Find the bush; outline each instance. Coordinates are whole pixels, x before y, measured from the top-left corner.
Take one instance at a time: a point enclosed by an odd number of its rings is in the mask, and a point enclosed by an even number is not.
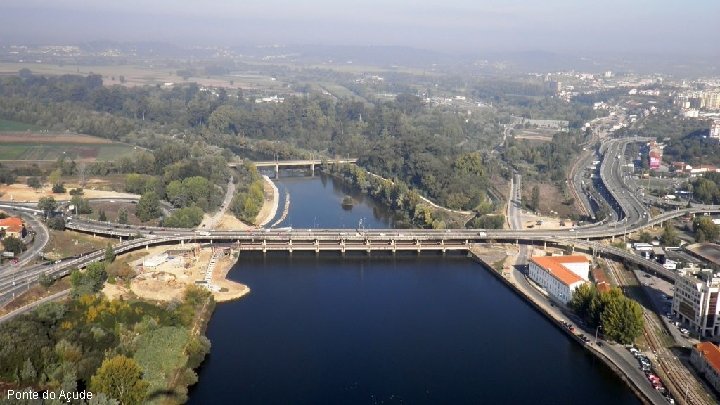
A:
[[[65,193],[66,191],[66,190],[63,183],[58,183],[60,184],[54,184],[52,188],[52,192],[55,193]]]
[[[193,206],[179,209],[173,212],[171,216],[167,217],[163,220],[163,225],[168,227],[183,228],[190,228],[198,226],[202,221],[204,213],[199,207]]]
[[[79,196],[84,194],[84,192],[82,188],[74,188],[69,191],[70,196],[74,196],[78,195]]]
[[[59,230],[61,231],[65,229],[65,219],[62,217],[58,216],[47,219],[47,223],[48,227],[55,230]]]

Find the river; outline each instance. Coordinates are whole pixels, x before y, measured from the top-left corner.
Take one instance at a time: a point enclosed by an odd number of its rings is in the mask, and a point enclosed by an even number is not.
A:
[[[212,351],[199,371],[199,382],[190,391],[190,404],[227,403],[258,404],[484,404],[636,404],[640,403],[620,379],[476,263],[461,256],[418,255],[349,255],[343,258],[338,255],[244,255],[229,274],[229,278],[249,285],[253,292],[239,301],[218,305],[206,332],[212,343]],[[281,178],[276,182],[282,193],[290,193],[291,203],[289,215],[281,226],[305,227],[359,227],[392,227],[392,215],[368,199],[356,195],[353,209],[342,209],[340,202],[347,191],[328,178]]]

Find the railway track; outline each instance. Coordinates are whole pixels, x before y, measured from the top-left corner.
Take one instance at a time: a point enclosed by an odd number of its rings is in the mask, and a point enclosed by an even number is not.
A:
[[[659,375],[667,388],[678,403],[692,405],[711,405],[715,403],[711,396],[697,378],[663,342],[663,338],[671,337],[666,331],[664,325],[655,313],[643,308],[644,328],[643,335],[654,357],[655,372]],[[634,274],[630,271],[618,268],[615,262],[606,260],[612,276],[621,287],[629,286],[639,288],[640,284]]]

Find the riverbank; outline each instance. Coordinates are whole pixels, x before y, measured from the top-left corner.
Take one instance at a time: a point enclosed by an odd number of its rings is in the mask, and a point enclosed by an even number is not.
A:
[[[275,185],[268,176],[263,176],[263,186],[264,194],[263,205],[255,219],[253,224],[248,224],[242,221],[230,213],[225,213],[217,223],[216,230],[248,230],[266,226],[276,215],[279,204],[279,191]]]
[[[197,285],[197,281],[205,280],[206,271],[213,253],[212,249],[202,248],[198,245],[188,245],[181,246],[159,246],[148,249],[139,259],[137,255],[128,264],[137,275],[130,280],[129,287],[117,284],[106,284],[103,293],[110,299],[116,299],[135,296],[141,299],[166,302],[181,299],[187,287],[191,285]],[[248,294],[251,289],[246,285],[228,280],[226,276],[237,260],[229,253],[218,257],[210,280],[210,284],[218,287],[216,291],[211,291],[215,302],[225,302],[239,299]]]
[[[263,227],[269,223],[276,215],[279,204],[279,192],[277,187],[267,175],[263,175],[264,193],[265,196],[263,205],[255,220],[256,227]]]
[[[489,255],[486,248],[472,247],[469,251],[469,255],[476,261],[484,266],[499,280],[514,291],[533,307],[551,321],[557,328],[565,333],[610,368],[637,396],[644,404],[653,404],[659,400],[664,401],[661,395],[648,384],[645,377],[637,370],[637,375],[626,365],[612,358],[612,352],[619,350],[626,350],[622,347],[607,342],[601,347],[585,343],[563,324],[568,322],[573,323],[556,305],[538,298],[539,291],[530,292],[530,285],[524,285],[518,277],[525,277],[522,273],[512,267],[521,251],[519,249],[515,255],[509,254],[505,251],[507,256],[503,263],[502,269],[498,270],[494,259],[498,257]],[[575,325],[577,330],[582,330],[579,326]]]

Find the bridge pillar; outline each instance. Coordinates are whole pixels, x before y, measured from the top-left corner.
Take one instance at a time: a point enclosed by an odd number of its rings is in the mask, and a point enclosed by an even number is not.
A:
[[[543,241],[543,249],[546,250],[547,248],[547,241]]]
[[[184,241],[182,238],[180,241],[181,246],[184,246]]]
[[[310,165],[311,176],[314,176],[315,172],[315,165],[316,164],[312,163]]]
[[[149,245],[147,243],[145,246],[146,251],[150,250],[149,249]]]
[[[275,168],[275,178],[278,179],[279,177],[279,164],[276,163]]]

